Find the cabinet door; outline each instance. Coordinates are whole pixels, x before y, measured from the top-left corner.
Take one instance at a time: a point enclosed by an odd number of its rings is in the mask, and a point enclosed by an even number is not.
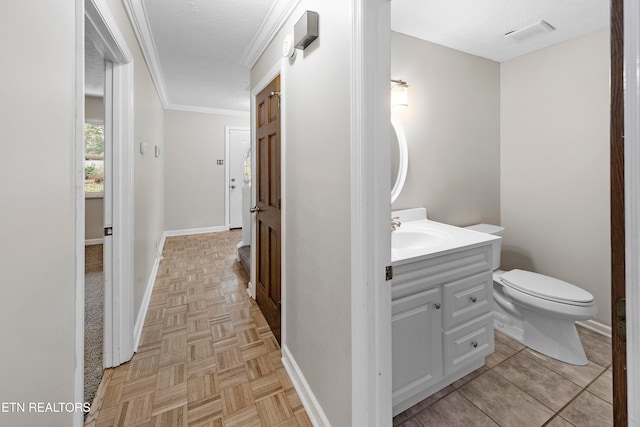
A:
[[[393,405],[399,403],[434,384],[443,378],[442,326],[441,303],[441,291],[438,287],[392,301],[392,367]]]
[[[493,313],[488,313],[450,331],[445,331],[444,337],[445,373],[449,375],[476,362],[480,359],[494,352],[494,340]]]

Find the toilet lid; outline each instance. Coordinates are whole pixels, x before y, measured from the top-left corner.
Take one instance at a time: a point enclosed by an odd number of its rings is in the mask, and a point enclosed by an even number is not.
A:
[[[588,292],[576,286],[558,279],[540,274],[522,270],[514,269],[502,275],[501,280],[507,285],[515,289],[528,294],[545,299],[569,304],[584,303],[589,303],[593,301],[593,296]]]

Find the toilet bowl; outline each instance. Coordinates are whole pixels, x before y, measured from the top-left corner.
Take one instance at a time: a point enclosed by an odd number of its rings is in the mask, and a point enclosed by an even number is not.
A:
[[[499,270],[501,243],[501,239],[493,242],[493,267],[494,323],[495,329],[536,351],[561,361],[577,365],[586,365],[588,362],[575,325],[575,321],[592,319],[596,312],[593,296],[588,292],[574,285],[545,275],[517,269],[506,271]],[[473,230],[500,236],[505,228],[487,224],[477,224],[466,228]]]

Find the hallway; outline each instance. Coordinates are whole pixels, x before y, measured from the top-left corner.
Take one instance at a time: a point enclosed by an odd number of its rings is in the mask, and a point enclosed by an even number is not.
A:
[[[282,364],[280,349],[257,305],[247,294],[247,278],[240,264],[235,261],[236,244],[241,240],[240,230],[167,238],[146,317],[138,350],[130,362],[106,371],[85,426],[229,426],[312,426]]]

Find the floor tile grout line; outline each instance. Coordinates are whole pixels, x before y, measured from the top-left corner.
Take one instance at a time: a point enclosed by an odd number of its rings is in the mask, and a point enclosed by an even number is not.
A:
[[[462,393],[460,392],[459,394],[472,405],[475,407],[482,413],[494,422],[496,425],[501,426],[501,424],[496,420],[489,414],[488,414],[478,406],[466,396]],[[484,375],[491,371],[492,368],[491,368],[477,377],[474,378],[470,381],[467,384],[476,379],[479,378]]]
[[[493,372],[508,382],[537,402],[554,413],[543,425],[544,426],[551,422],[554,418],[559,417],[573,425],[573,424],[561,417],[560,413],[586,391],[606,403],[609,403],[600,397],[588,391],[587,388],[589,387],[603,375],[605,374],[608,368],[604,368],[604,370],[596,376],[593,380],[583,387],[579,385],[562,375],[532,359],[529,360],[552,372],[569,381],[576,386],[580,387],[580,391],[562,407],[557,411],[549,407],[528,393],[516,384],[515,384],[497,371]],[[528,348],[526,346],[515,353],[501,361],[501,362],[490,368],[485,372],[472,379],[459,388],[461,388],[490,372],[503,363],[511,359]],[[459,393],[464,397],[484,414],[497,424],[500,425],[498,422],[471,401],[462,393]],[[591,362],[601,367],[603,366],[589,360]]]
[[[555,370],[547,367],[541,363],[525,354],[525,357],[527,357],[534,362],[542,366],[574,384],[579,387],[583,388],[583,386],[575,382],[569,375]],[[608,368],[601,365],[589,359],[586,359],[590,362],[598,367],[605,369],[599,374],[596,376],[598,377],[608,369]],[[523,351],[528,349],[532,351],[536,351],[525,346]],[[588,383],[586,387],[587,387],[592,383]],[[575,366],[580,366],[579,364]],[[586,364],[582,366],[587,366]],[[556,360],[558,359],[553,359]]]
[[[531,359],[531,361],[569,381],[580,388],[580,391],[556,412],[553,408],[550,408],[542,402],[532,396],[520,387],[496,371],[495,373],[510,383],[546,408],[554,412],[554,415],[542,425],[547,424],[557,416],[559,416],[562,411],[569,406],[581,395],[586,391],[608,404],[605,400],[587,390],[588,386],[589,387],[603,375],[605,374],[608,368],[604,368],[604,370],[596,376],[593,380],[583,387],[561,374],[543,365],[535,360]],[[527,349],[527,346],[518,352],[497,364],[488,371],[492,370],[497,366],[510,359],[519,353]],[[591,362],[600,367],[602,366],[588,359],[589,362]]]

